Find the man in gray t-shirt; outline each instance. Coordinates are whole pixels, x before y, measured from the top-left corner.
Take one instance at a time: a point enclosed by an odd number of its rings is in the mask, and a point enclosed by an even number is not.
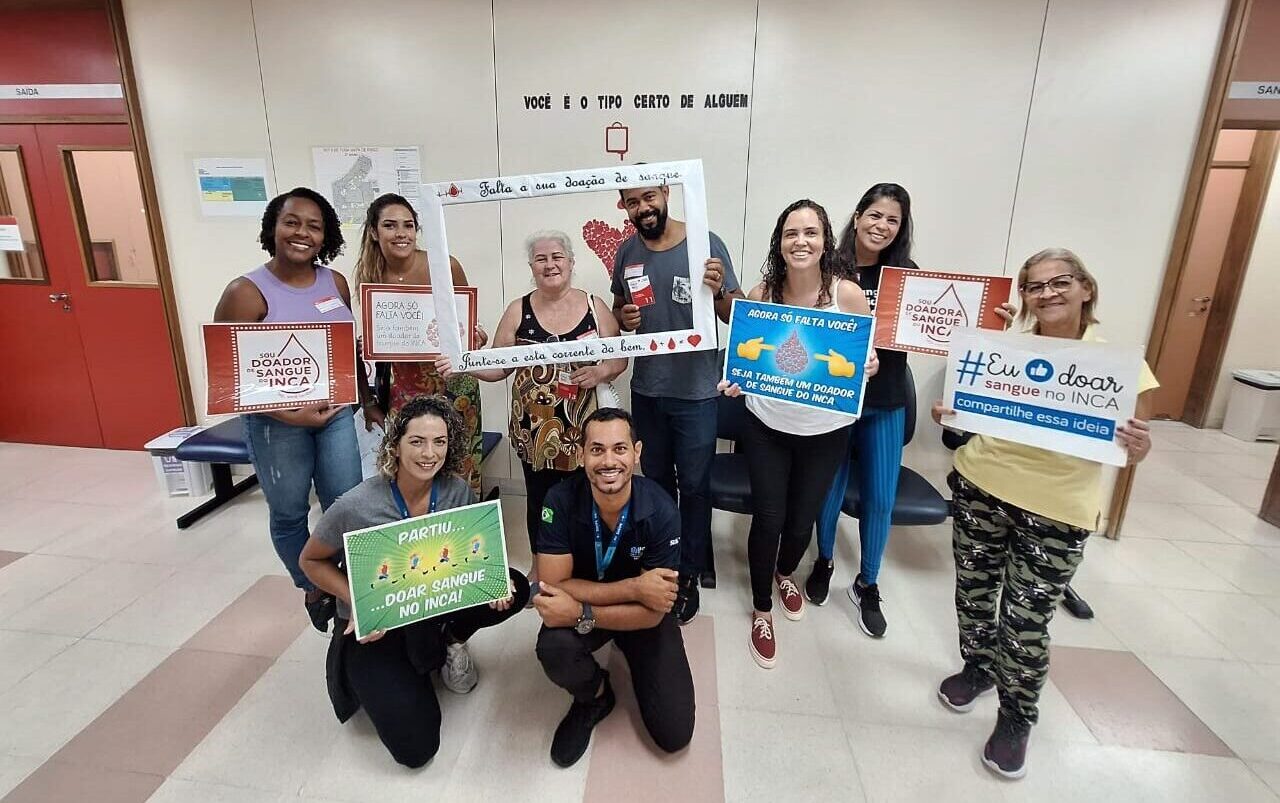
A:
[[[632,411],[639,438],[644,444],[640,459],[645,476],[656,481],[678,502],[683,534],[679,594],[674,611],[683,624],[697,614],[699,577],[711,588],[715,583],[710,537],[711,510],[710,468],[715,449],[717,383],[721,375],[715,350],[637,358],[633,362]],[[691,328],[693,317],[685,222],[668,218],[669,186],[621,190],[623,206],[638,232],[619,246],[613,269],[614,312],[623,330],[646,334]],[[734,296],[742,296],[724,241],[710,233],[710,253],[703,281],[714,294],[716,315],[727,323]]]

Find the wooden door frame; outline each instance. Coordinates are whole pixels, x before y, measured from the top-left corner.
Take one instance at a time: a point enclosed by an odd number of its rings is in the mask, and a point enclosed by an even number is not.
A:
[[[1228,343],[1245,276],[1274,169],[1280,134],[1276,131],[1258,131],[1252,149],[1235,214],[1232,221],[1214,294],[1183,411],[1182,421],[1198,428],[1205,425]]]
[[[134,144],[136,159],[165,318],[169,334],[172,355],[184,421],[188,426],[197,423],[192,393],[190,377],[183,340],[156,183],[143,122],[143,118],[125,22],[123,0],[106,0],[106,7],[122,75],[123,91],[127,109],[127,120]]]
[[[1230,0],[1192,160],[1155,310],[1146,352],[1146,360],[1149,365],[1157,365],[1164,347],[1177,290],[1189,253],[1191,241],[1208,180],[1216,140],[1223,121],[1223,112],[1231,77],[1237,61],[1253,0]],[[1109,509],[1105,536],[1119,538],[1130,496],[1135,472],[1134,465],[1121,469],[1117,475]]]

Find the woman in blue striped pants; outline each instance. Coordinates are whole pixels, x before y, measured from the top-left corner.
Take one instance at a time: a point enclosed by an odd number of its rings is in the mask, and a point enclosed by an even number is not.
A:
[[[833,555],[838,522],[851,469],[856,470],[862,510],[859,526],[861,549],[860,571],[847,593],[859,610],[860,629],[875,638],[884,637],[887,625],[881,610],[878,573],[889,535],[891,515],[895,500],[904,441],[906,404],[906,353],[878,349],[880,372],[867,383],[863,414],[854,426],[850,441],[850,457],[857,455],[856,465],[844,459],[827,495],[817,523],[819,556],[805,586],[807,599],[818,605],[825,603],[834,566]],[[917,268],[911,259],[912,229],[909,193],[897,183],[875,184],[863,194],[841,236],[838,249],[845,271],[864,290],[871,309],[875,310],[882,266]]]

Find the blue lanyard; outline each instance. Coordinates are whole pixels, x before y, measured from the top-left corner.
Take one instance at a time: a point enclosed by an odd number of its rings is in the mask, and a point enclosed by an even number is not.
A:
[[[389,482],[394,501],[403,519],[410,518],[410,512],[395,480],[391,479]],[[436,512],[438,496],[438,484],[433,482],[431,487],[428,513],[432,513]]]
[[[605,574],[611,564],[629,515],[630,507],[630,500],[620,513],[611,541],[607,549],[602,552],[603,543],[602,526],[598,508],[593,500],[592,507],[595,541],[594,540],[598,581],[603,582]]]

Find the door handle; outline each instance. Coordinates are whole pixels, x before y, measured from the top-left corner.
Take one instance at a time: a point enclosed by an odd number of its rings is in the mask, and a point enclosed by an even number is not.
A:
[[[49,294],[49,299],[51,303],[62,303],[64,312],[69,312],[72,310],[70,302],[71,301],[71,297],[69,293],[64,292],[62,293],[53,293]]]
[[[1201,296],[1203,297],[1198,297],[1191,299],[1194,301],[1200,303],[1207,303],[1211,301],[1212,297],[1210,296]]]
[[[1191,308],[1187,315],[1190,317],[1197,317],[1205,315],[1209,312],[1212,300],[1212,296],[1202,296],[1200,297],[1195,297],[1191,299]]]

